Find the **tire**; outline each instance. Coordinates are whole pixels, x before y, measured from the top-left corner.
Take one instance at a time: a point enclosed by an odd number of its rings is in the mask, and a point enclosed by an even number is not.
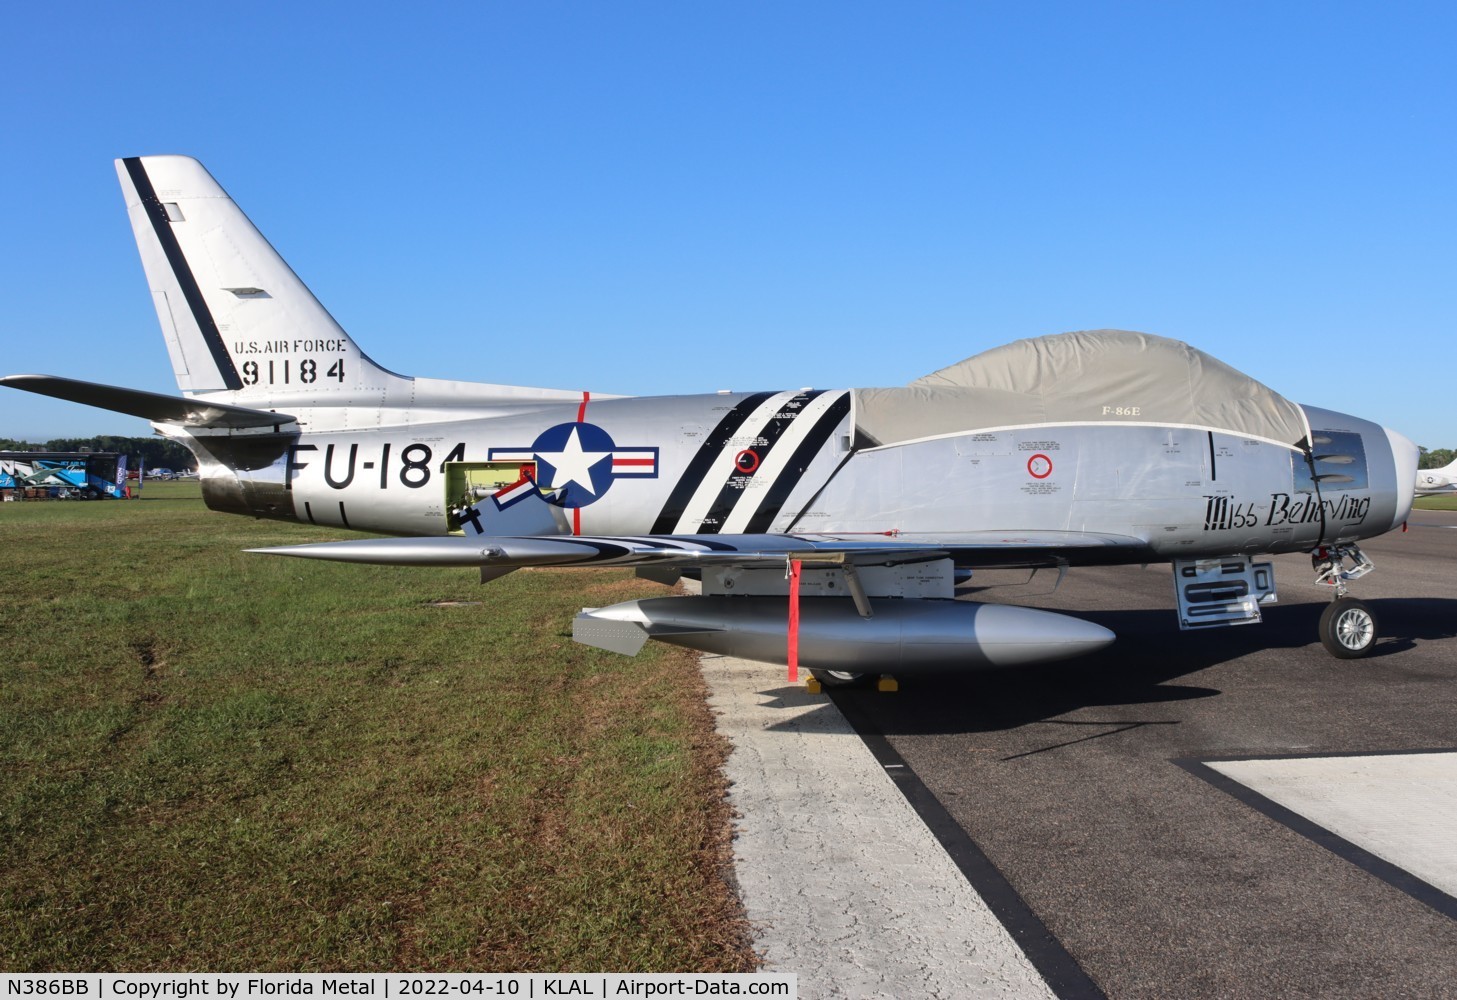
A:
[[[810,672],[825,688],[836,687],[844,688],[859,686],[867,681],[868,674],[856,672],[810,668]]]
[[[1368,655],[1374,647],[1378,636],[1376,620],[1368,606],[1356,599],[1347,597],[1334,600],[1322,614],[1319,624],[1319,634],[1322,643],[1330,654],[1341,659],[1356,659]]]

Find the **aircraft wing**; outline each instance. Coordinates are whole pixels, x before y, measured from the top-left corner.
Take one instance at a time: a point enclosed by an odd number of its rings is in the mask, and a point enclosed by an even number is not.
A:
[[[292,415],[231,405],[46,375],[15,375],[0,378],[1,385],[101,408],[161,423],[170,423],[193,427],[242,428],[270,426],[294,422]]]
[[[792,535],[476,536],[365,539],[253,549],[249,552],[346,562],[401,565],[479,567],[486,571],[536,566],[636,566],[677,567],[783,565],[789,558],[812,562],[848,562],[858,565],[889,565],[950,557],[957,565],[989,568],[1148,562],[1156,558],[1143,540],[1130,536],[1080,532],[1038,531],[1034,532],[972,532],[931,535],[889,534],[863,535]]]

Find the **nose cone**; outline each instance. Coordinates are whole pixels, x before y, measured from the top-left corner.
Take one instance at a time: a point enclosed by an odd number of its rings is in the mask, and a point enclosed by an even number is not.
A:
[[[976,617],[976,641],[987,661],[993,666],[1015,666],[1056,661],[1084,655],[1102,649],[1114,641],[1116,634],[1100,625],[1068,615],[1017,606],[986,604],[978,609]]]
[[[1419,458],[1419,449],[1415,444],[1403,435],[1389,428],[1382,427],[1389,441],[1395,467],[1397,498],[1396,511],[1390,528],[1395,528],[1407,520],[1410,514],[1415,493]]]

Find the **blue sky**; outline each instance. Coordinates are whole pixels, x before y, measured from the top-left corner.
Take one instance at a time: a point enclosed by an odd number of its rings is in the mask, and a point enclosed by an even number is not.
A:
[[[200,158],[364,349],[386,367],[411,374],[638,394],[786,387],[898,384],[1011,339],[1101,326],[1143,330],[1191,342],[1297,400],[1378,419],[1431,448],[1457,446],[1452,383],[1457,304],[1457,7],[1442,4],[1090,3],[559,3],[226,5],[143,3],[124,5],[15,5],[0,36],[0,181],[13,195],[0,232],[7,307],[0,314],[0,373],[42,372],[175,393],[111,163],[116,156],[181,152]],[[0,438],[150,433],[143,421],[0,389]]]

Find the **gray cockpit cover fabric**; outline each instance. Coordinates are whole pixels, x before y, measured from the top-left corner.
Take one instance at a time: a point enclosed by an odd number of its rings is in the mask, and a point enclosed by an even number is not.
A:
[[[1296,448],[1309,434],[1304,413],[1296,404],[1215,358],[1180,341],[1136,332],[1098,329],[1022,340],[984,352],[898,388],[855,390],[856,429],[863,445],[884,445],[980,429],[1045,424],[1148,424],[1188,426],[1226,432]]]

